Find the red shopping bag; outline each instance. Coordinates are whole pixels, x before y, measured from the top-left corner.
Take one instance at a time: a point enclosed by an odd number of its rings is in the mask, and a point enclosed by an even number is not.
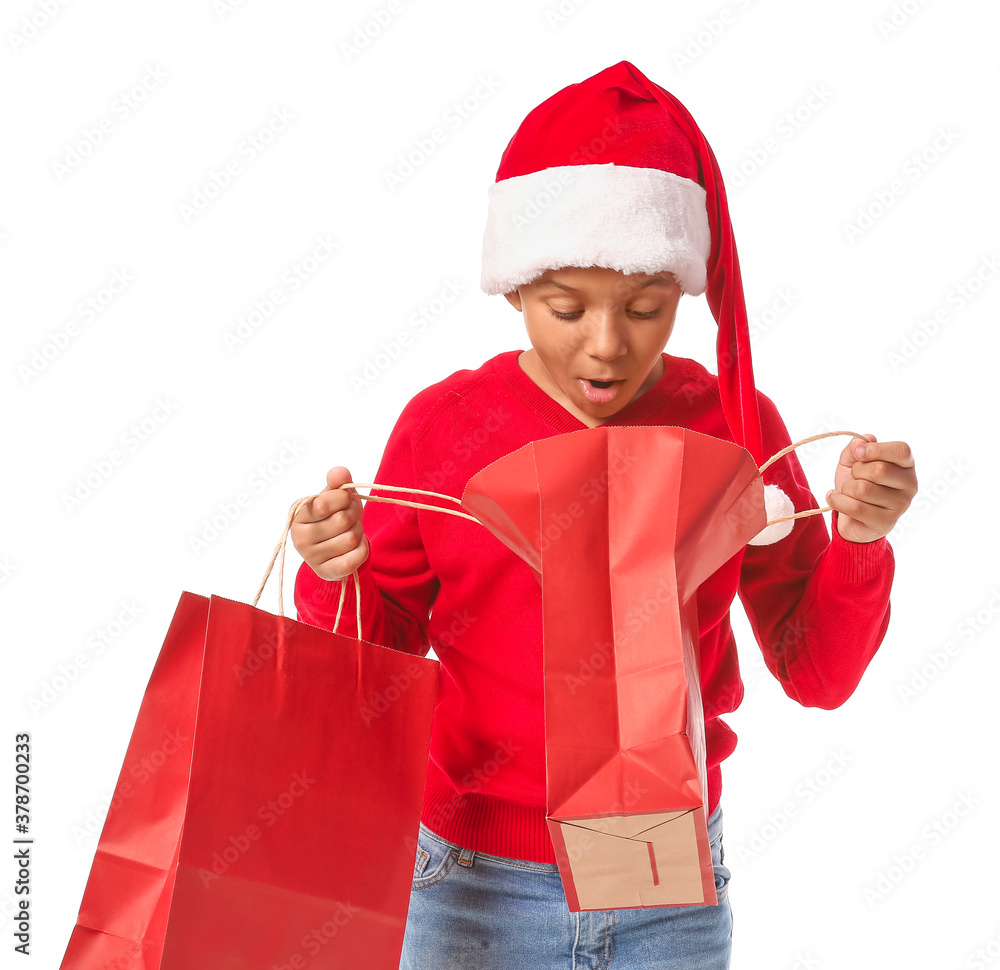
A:
[[[207,598],[184,592],[181,597],[143,699],[62,968],[68,970],[127,967],[136,970],[269,970],[273,967],[397,968],[405,926],[437,678],[437,662],[346,637],[220,597]]]
[[[468,481],[462,504],[538,573],[542,586],[547,817],[570,911],[717,903],[707,832],[705,746],[698,659],[697,586],[762,530],[767,522],[762,478],[750,453],[736,444],[678,427],[603,426],[536,441],[489,465]]]

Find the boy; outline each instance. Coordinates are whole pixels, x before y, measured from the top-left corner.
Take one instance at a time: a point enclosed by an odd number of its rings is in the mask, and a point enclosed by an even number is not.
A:
[[[834,511],[832,540],[820,515],[771,526],[698,587],[697,608],[708,769],[707,805],[718,905],[569,913],[545,821],[540,588],[532,569],[483,528],[452,516],[372,502],[362,515],[361,498],[339,487],[353,479],[343,466],[329,470],[326,490],[300,511],[292,528],[293,542],[305,561],[296,578],[296,602],[301,620],[331,629],[343,580],[358,571],[364,639],[423,655],[432,644],[442,664],[402,968],[608,966],[621,967],[727,968],[730,949],[729,870],[723,865],[720,762],[734,750],[735,736],[719,716],[736,709],[743,694],[727,610],[738,591],[769,667],[789,695],[803,704],[835,708],[851,695],[886,631],[894,557],[885,537],[917,491],[908,445],[869,438],[844,447],[828,502]],[[390,437],[375,481],[460,495],[472,474],[529,442],[603,424],[680,426],[741,444],[759,464],[791,442],[774,404],[753,387],[742,286],[722,182],[713,153],[685,108],[626,61],[554,95],[529,114],[507,147],[493,188],[484,246],[483,289],[504,296],[523,315],[532,349],[504,353],[422,391],[406,406]],[[719,377],[694,361],[665,354],[681,294],[705,291],[719,326]],[[798,512],[817,507],[794,451],[771,465],[764,476]],[[337,631],[355,635],[353,611],[345,610]]]

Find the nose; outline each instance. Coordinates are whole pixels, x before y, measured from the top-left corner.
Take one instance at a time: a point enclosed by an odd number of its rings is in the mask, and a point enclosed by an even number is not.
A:
[[[623,327],[617,313],[611,309],[594,310],[589,316],[583,349],[591,357],[601,360],[610,361],[626,354],[628,350]]]

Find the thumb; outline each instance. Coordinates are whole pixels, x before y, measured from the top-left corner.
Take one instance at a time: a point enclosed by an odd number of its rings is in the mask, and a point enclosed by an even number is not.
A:
[[[835,472],[835,490],[839,489],[843,483],[852,477],[852,468],[860,459],[855,453],[855,449],[863,444],[863,441],[876,441],[875,435],[865,434],[862,442],[858,437],[853,437],[841,452]]]
[[[849,467],[859,460],[862,460],[855,454],[855,448],[862,447],[865,442],[872,442],[876,440],[875,434],[865,434],[862,441],[856,437],[852,438],[845,447],[841,455],[841,462],[845,464]]]
[[[838,464],[838,478],[841,469],[847,469],[848,473],[853,465],[857,462],[861,460],[855,452],[855,449],[862,446],[865,442],[876,441],[875,435],[870,434],[866,434],[862,441],[857,437],[852,438],[850,442],[846,445],[841,453]]]
[[[336,489],[353,480],[350,472],[345,466],[336,466],[328,470],[326,477],[327,489]]]

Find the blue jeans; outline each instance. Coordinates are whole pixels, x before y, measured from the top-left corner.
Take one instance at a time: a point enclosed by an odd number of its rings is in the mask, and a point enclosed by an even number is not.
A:
[[[569,912],[557,866],[475,852],[447,842],[421,824],[400,970],[655,970],[727,970],[730,965],[732,919],[728,896],[729,869],[723,865],[721,805],[707,821],[719,901],[717,906],[691,906]]]

